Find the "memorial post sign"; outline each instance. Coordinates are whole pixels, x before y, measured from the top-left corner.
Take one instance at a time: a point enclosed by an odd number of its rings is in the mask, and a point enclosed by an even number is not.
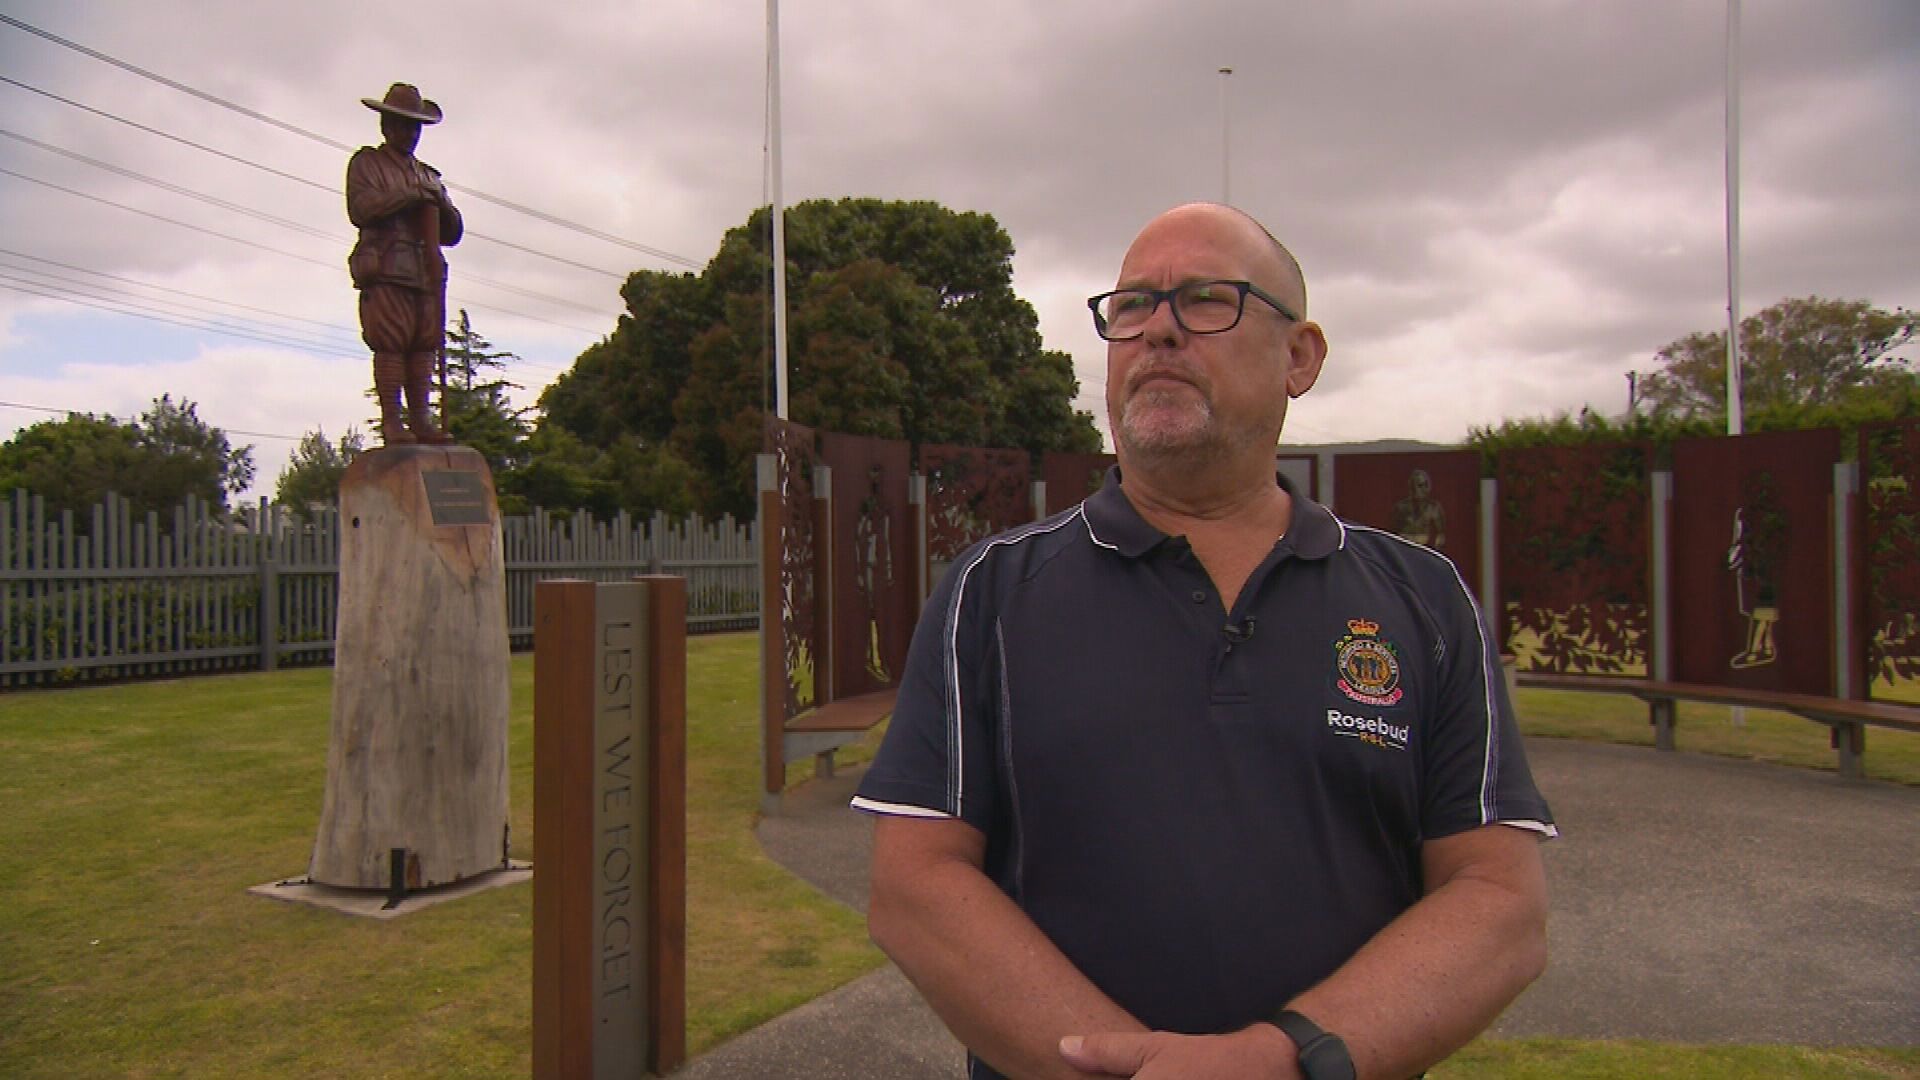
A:
[[[538,1078],[628,1077],[670,1071],[684,1056],[684,580],[653,578],[646,583],[542,582],[536,592],[534,1003],[534,1075]]]

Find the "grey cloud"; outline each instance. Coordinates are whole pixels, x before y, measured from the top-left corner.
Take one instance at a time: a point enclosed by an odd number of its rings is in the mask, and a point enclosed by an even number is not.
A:
[[[1299,253],[1340,360],[1298,416],[1331,429],[1335,409],[1383,435],[1409,414],[1456,430],[1491,407],[1578,407],[1558,395],[1605,391],[1669,339],[1718,324],[1724,296],[1720,216],[1724,0],[1288,4],[1243,0],[1187,3],[985,0],[974,5],[786,4],[783,16],[787,196],[923,197],[994,214],[1015,240],[1018,282],[1044,284],[1048,345],[1074,351],[1092,405],[1101,361],[1077,298],[1110,282],[1125,244],[1150,215],[1176,202],[1219,195],[1219,66],[1230,65],[1233,199],[1266,222]],[[21,2],[16,16],[341,140],[372,143],[378,130],[358,99],[406,78],[448,107],[448,122],[426,135],[421,152],[452,179],[702,261],[763,197],[762,6],[423,1],[400,9],[316,5]],[[1806,6],[1761,0],[1745,4],[1746,306],[1811,292],[1911,305],[1920,294],[1920,209],[1911,195],[1920,142],[1909,112],[1920,95],[1920,5],[1901,0]],[[138,276],[199,272],[258,302],[351,312],[345,283],[306,288],[308,270],[227,245],[34,194],[0,176],[0,232],[19,244]],[[231,115],[1,28],[6,71],[332,184],[345,155]],[[0,88],[9,126],[344,233],[338,198],[169,149]],[[618,282],[472,243],[454,267],[612,310]],[[473,227],[620,272],[663,263],[466,201]],[[565,362],[568,333],[476,313],[484,333]],[[170,212],[330,261],[345,257],[325,244],[176,206]],[[456,289],[605,332],[606,323],[456,282]],[[76,167],[60,174],[130,203],[153,195]],[[1404,353],[1408,341],[1440,342],[1528,363]],[[0,145],[0,165],[30,160],[22,149]],[[0,317],[20,302],[0,292]]]

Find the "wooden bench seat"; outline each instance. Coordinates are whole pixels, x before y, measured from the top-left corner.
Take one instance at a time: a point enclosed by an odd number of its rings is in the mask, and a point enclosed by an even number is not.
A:
[[[791,761],[810,755],[814,756],[816,777],[832,776],[834,752],[839,748],[855,742],[892,713],[897,696],[896,688],[835,700],[808,710],[788,721],[784,728],[784,760]]]
[[[807,710],[789,721],[785,726],[787,732],[816,732],[865,731],[870,729],[891,713],[897,696],[897,689],[887,690],[838,700]]]
[[[1862,776],[1866,726],[1873,726],[1920,733],[1920,706],[1836,698],[1797,693],[1620,677],[1543,673],[1519,673],[1517,683],[1524,688],[1628,694],[1648,703],[1658,749],[1673,750],[1677,700],[1684,700],[1776,710],[1828,725],[1842,776],[1853,778]]]

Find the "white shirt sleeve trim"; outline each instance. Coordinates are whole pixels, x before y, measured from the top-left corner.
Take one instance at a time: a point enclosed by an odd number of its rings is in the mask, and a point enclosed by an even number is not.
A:
[[[879,815],[953,820],[955,816],[942,811],[918,806],[880,801],[857,796],[851,800],[850,805],[852,809]]]
[[[1556,826],[1552,824],[1528,819],[1498,820],[1491,823],[1537,833],[1548,839],[1558,838],[1560,834]]]

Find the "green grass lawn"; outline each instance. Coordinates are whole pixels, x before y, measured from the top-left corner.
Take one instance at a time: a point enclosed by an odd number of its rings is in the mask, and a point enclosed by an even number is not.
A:
[[[330,715],[330,670],[313,669],[0,696],[0,816],[8,833],[0,851],[0,1077],[505,1077],[531,1071],[531,885],[508,887],[379,923],[246,895],[248,886],[304,873],[319,817]],[[695,1053],[881,964],[859,918],[765,859],[751,833],[758,802],[756,636],[696,637],[689,648],[688,897],[689,1050]],[[532,859],[531,656],[514,658],[512,737],[514,855]]]
[[[1713,754],[1837,772],[1837,752],[1832,748],[1828,727],[1794,715],[1769,710],[1747,709],[1742,726],[1734,726],[1729,707],[1681,702],[1675,727],[1676,748],[1680,751]],[[1625,695],[1521,689],[1514,700],[1526,736],[1570,738],[1653,747],[1654,735],[1646,704]],[[1867,778],[1920,786],[1920,734],[1868,727],[1864,760]]]
[[[512,1077],[530,1072],[531,885],[515,885],[380,923],[248,896],[247,886],[303,873],[318,819],[325,767],[331,671],[315,669],[0,696],[0,823],[0,1077]],[[695,1053],[881,964],[858,916],[817,893],[762,856],[751,832],[757,805],[756,636],[736,634],[693,639],[689,659],[689,1049]],[[1445,1078],[1920,1077],[1920,1052],[1533,1040],[1480,1040],[1433,1074]],[[1724,709],[1681,714],[1681,747],[1833,768],[1821,729],[1792,717],[1781,725],[1751,712],[1746,729],[1727,729]],[[1525,691],[1520,700],[1531,734],[1645,742],[1644,711],[1631,701]],[[512,743],[515,857],[531,858],[531,659],[514,659]],[[1870,773],[1920,784],[1920,747],[1870,735]],[[867,757],[872,740],[841,760]]]

